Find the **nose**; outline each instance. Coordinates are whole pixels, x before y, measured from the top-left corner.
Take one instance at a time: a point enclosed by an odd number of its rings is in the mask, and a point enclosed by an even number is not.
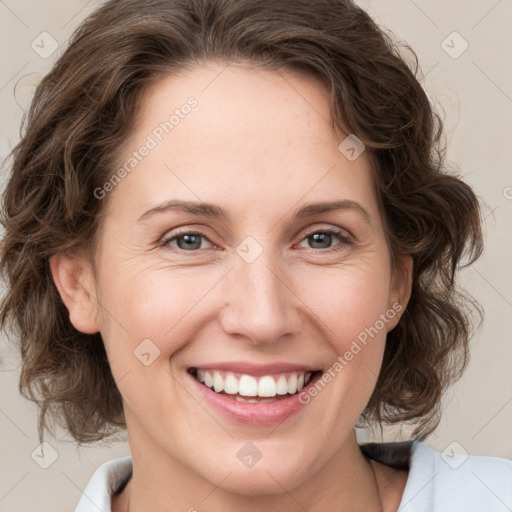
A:
[[[242,336],[256,344],[266,344],[281,341],[285,338],[300,332],[299,322],[300,318],[299,312],[301,301],[293,292],[292,280],[287,269],[277,266],[270,256],[270,251],[264,250],[262,254],[252,263],[245,262],[243,258],[236,256],[233,269],[229,272],[222,290],[224,306],[220,314],[221,323],[225,333]]]

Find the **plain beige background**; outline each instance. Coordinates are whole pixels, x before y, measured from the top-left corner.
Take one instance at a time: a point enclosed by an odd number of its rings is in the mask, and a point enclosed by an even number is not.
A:
[[[427,442],[436,449],[512,458],[512,374],[510,370],[512,347],[509,324],[512,313],[512,281],[510,267],[512,248],[512,173],[510,168],[512,140],[512,69],[510,65],[512,2],[508,0],[396,0],[362,1],[358,3],[399,39],[408,42],[417,53],[424,76],[423,83],[433,103],[444,110],[450,160],[459,166],[465,177],[485,203],[486,251],[474,267],[461,271],[461,280],[483,305],[486,315],[482,328],[472,341],[472,360],[464,377],[445,395],[443,423]],[[38,444],[36,407],[18,395],[19,359],[2,335],[0,352],[0,511],[20,511],[61,512],[73,510],[94,470],[105,460],[128,454],[127,442],[78,449],[63,432],[60,439],[46,438],[55,451],[56,460],[45,470],[36,463]],[[0,78],[0,103],[1,115],[0,155],[3,159],[17,140],[23,111],[28,107],[35,85],[64,49],[71,33],[85,17],[101,3],[97,0],[0,0],[0,35],[2,48]],[[384,440],[407,438],[407,430],[386,429]],[[40,43],[39,54],[32,48],[42,37],[45,41],[44,52]],[[40,54],[52,50],[52,37],[58,47],[50,56]],[[370,434],[360,431],[360,440],[368,440]],[[1,179],[5,181],[5,167]]]

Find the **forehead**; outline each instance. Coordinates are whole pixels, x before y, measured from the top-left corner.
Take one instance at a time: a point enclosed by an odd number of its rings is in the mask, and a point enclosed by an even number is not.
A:
[[[186,136],[187,148],[197,152],[223,153],[225,157],[231,155],[239,161],[241,152],[246,154],[257,147],[260,154],[271,150],[273,154],[289,153],[288,148],[296,150],[307,140],[312,144],[334,142],[336,137],[330,125],[329,94],[325,85],[318,80],[291,70],[281,70],[271,71],[248,65],[210,62],[187,69],[179,74],[164,78],[153,84],[144,95],[138,110],[137,134],[149,133],[161,127],[164,131],[161,142],[170,149],[174,145],[175,155],[179,154],[179,145]],[[197,104],[187,115],[180,114],[180,110],[188,110],[184,105],[192,97]],[[171,119],[173,112],[177,114],[178,119]],[[172,128],[164,124],[171,120]]]
[[[354,161],[347,159],[337,146],[348,136],[340,130],[332,130],[328,88],[317,79],[292,70],[271,71],[247,65],[209,62],[158,80],[145,93],[140,103],[134,130],[121,155],[120,166],[144,145],[152,146],[116,188],[115,195],[132,194],[141,205],[174,197],[196,201],[202,199],[209,202],[238,202],[241,207],[252,201],[261,206],[265,197],[275,207],[300,202],[302,198],[316,200],[356,199],[375,203],[369,161],[364,152]]]

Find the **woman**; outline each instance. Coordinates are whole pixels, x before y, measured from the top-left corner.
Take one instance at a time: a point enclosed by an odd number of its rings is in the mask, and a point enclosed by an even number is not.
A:
[[[75,511],[277,510],[432,511],[508,510],[512,505],[512,461],[487,457],[444,456],[422,442],[438,425],[441,395],[465,367],[471,330],[470,301],[458,290],[453,276],[464,254],[471,263],[480,255],[482,242],[477,199],[468,185],[446,172],[439,141],[441,129],[423,89],[390,41],[364,12],[349,1],[127,0],[107,3],[85,21],[58,62],[37,89],[23,139],[14,151],[13,171],[4,196],[2,266],[9,285],[0,316],[3,325],[10,321],[18,334],[23,360],[21,384],[26,395],[41,405],[40,436],[51,411],[80,443],[97,441],[126,426],[132,456],[107,462],[92,478]],[[411,442],[358,445],[353,427],[359,419],[381,423],[411,422],[416,427]],[[478,478],[492,482],[492,490],[478,483]]]

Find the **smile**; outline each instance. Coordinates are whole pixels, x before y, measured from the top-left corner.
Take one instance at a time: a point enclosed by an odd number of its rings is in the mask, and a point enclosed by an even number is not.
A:
[[[190,368],[189,373],[194,376],[196,380],[215,392],[241,402],[248,403],[269,403],[288,398],[300,392],[310,381],[317,371],[293,371],[267,375],[256,376],[215,369],[204,369]]]
[[[317,366],[285,361],[262,364],[246,361],[226,361],[224,362],[212,362],[190,367],[186,371],[191,392],[205,408],[239,425],[256,426],[274,425],[286,421],[292,421],[295,416],[311,406],[306,407],[300,399],[300,393],[304,393],[321,378],[323,371]],[[320,402],[314,408],[322,407]]]

